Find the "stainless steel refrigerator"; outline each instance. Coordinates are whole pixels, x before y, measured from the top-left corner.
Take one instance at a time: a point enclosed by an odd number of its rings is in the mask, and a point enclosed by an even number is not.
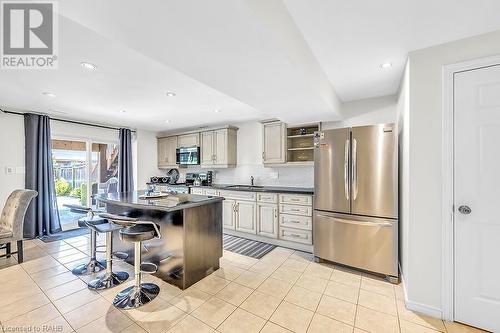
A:
[[[313,224],[313,237],[314,255],[318,258],[386,275],[393,282],[398,281],[398,155],[397,131],[395,124],[379,124],[381,125],[365,126],[328,130],[316,132],[314,139],[315,194]]]

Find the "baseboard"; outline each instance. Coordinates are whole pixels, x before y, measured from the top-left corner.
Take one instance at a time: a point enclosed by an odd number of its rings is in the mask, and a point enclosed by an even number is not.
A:
[[[287,248],[306,252],[313,253],[313,249],[312,245],[309,245],[292,242],[287,241],[283,240],[270,238],[261,236],[237,231],[228,229],[223,229],[223,233],[229,234],[230,235],[248,239],[262,242],[278,246]]]
[[[405,302],[407,309],[417,312],[421,313],[428,316],[440,319],[443,319],[443,314],[441,309],[423,304],[409,300],[406,285],[405,279],[402,272],[403,272],[400,265],[399,266],[402,286],[404,294]]]

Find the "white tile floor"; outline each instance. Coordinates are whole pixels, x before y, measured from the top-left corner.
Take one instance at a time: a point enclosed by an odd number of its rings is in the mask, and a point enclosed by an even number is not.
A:
[[[70,269],[78,264],[87,260],[88,237],[80,236],[68,240],[46,243],[36,240],[26,242],[25,262],[19,266],[13,258],[0,260],[0,291],[2,307],[0,319],[4,332],[39,327],[42,331],[73,332],[122,332],[126,333],[141,332],[197,332],[245,333],[258,332],[270,333],[285,332],[372,332],[433,333],[440,332],[455,333],[480,331],[460,324],[445,322],[410,311],[405,308],[401,287],[390,284],[376,277],[328,265],[313,263],[311,255],[282,248],[277,248],[259,260],[224,251],[220,270],[186,290],[182,291],[152,276],[145,276],[146,280],[156,282],[161,288],[160,296],[147,305],[135,310],[116,310],[111,303],[117,292],[133,281],[101,293],[87,290],[86,282],[93,277],[76,277],[71,274]],[[133,268],[129,264],[117,263],[114,268],[132,273]]]

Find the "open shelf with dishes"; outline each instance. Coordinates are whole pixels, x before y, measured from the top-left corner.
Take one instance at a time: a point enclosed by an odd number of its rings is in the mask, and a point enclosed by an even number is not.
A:
[[[287,162],[312,162],[314,159],[314,144],[313,140],[314,132],[319,131],[319,124],[309,124],[311,125],[291,126],[287,127]]]

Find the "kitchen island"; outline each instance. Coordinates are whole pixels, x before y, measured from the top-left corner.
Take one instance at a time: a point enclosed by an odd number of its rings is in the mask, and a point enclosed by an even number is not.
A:
[[[188,195],[186,202],[176,203],[167,198],[141,199],[140,196],[144,195],[146,191],[115,193],[96,196],[97,201],[106,205],[106,212],[113,214],[118,214],[136,218],[146,221],[152,221],[158,224],[162,238],[145,241],[142,253],[143,262],[151,262],[158,265],[158,270],[154,275],[182,289],[187,288],[219,268],[219,260],[222,256],[222,204],[223,198],[214,196]],[[115,232],[113,236],[113,250],[128,253],[127,263],[134,264],[134,244],[119,240],[119,233]],[[168,195],[175,199],[176,194]]]

